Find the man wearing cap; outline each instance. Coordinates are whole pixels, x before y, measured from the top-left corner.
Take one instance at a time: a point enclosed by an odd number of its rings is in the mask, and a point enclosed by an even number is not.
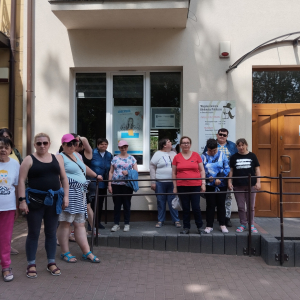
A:
[[[218,150],[222,152],[226,155],[228,160],[230,160],[230,157],[234,154],[238,152],[235,143],[227,140],[229,133],[229,132],[226,128],[223,128],[219,129],[217,134]],[[225,202],[226,214],[225,225],[228,227],[232,227],[231,220],[230,222],[231,212],[231,205],[232,197],[231,193],[228,193]],[[203,153],[207,151],[207,147],[206,146],[203,152]]]

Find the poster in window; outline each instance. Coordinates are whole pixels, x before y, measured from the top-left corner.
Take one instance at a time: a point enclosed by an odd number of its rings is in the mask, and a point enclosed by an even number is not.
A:
[[[226,128],[229,132],[228,140],[235,142],[236,138],[236,106],[235,101],[199,101],[199,153],[202,154],[204,149],[206,145],[206,141],[211,138],[217,139],[215,138],[219,128]]]
[[[118,143],[121,140],[126,140],[129,146],[128,149],[128,153],[134,155],[143,155],[143,106],[115,106],[114,109],[113,121],[114,127],[114,154],[119,154]]]

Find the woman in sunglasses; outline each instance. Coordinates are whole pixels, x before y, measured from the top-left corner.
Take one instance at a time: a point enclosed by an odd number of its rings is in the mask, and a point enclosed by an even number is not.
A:
[[[128,144],[124,139],[118,142],[118,147],[120,151],[120,154],[114,157],[111,162],[111,167],[109,173],[109,180],[117,180],[119,181],[108,182],[108,189],[109,193],[118,194],[132,194],[133,190],[131,187],[127,186],[127,182],[118,180],[124,180],[128,174],[128,171],[133,170],[138,171],[137,166],[137,162],[135,158],[127,153],[128,148]],[[114,225],[111,229],[112,232],[115,232],[120,229],[119,223],[120,219],[122,204],[124,211],[124,231],[127,232],[131,229],[129,224],[130,220],[131,196],[129,196],[113,196],[114,208]]]
[[[74,223],[74,232],[75,238],[83,253],[82,260],[94,263],[100,263],[100,261],[90,250],[85,229],[85,221],[87,213],[87,207],[86,194],[89,181],[85,180],[87,175],[98,180],[103,180],[101,175],[98,175],[83,163],[80,159],[75,150],[79,142],[72,134],[65,134],[62,138],[62,145],[63,151],[59,154],[62,156],[69,184],[69,205],[62,212],[59,217],[59,226],[57,232],[58,240],[62,250],[61,259],[69,263],[76,263],[77,261],[76,257],[71,255],[69,248],[69,236],[70,224]]]
[[[36,152],[26,157],[21,165],[20,170],[18,189],[20,206],[19,204],[19,209],[27,214],[28,232],[26,243],[26,252],[28,265],[26,273],[28,278],[37,278],[36,259],[36,254],[38,245],[38,241],[41,228],[42,220],[44,220],[45,246],[48,262],[47,269],[52,275],[57,276],[61,274],[60,270],[56,265],[55,261],[56,249],[56,232],[59,214],[64,208],[68,206],[68,201],[69,187],[62,157],[59,155],[56,156],[48,152],[50,145],[50,137],[44,133],[39,133],[34,138],[34,145]],[[28,177],[28,188],[25,189],[25,181]]]

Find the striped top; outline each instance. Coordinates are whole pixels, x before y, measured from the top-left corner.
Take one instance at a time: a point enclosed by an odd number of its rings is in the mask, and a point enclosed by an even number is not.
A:
[[[81,183],[69,177],[68,176],[69,184],[69,206],[63,211],[70,213],[70,214],[83,213],[87,216],[87,208],[86,195],[88,186],[90,182],[88,179],[85,183]]]

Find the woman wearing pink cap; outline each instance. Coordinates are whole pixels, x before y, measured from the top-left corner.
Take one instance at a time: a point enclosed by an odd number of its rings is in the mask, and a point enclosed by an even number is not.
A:
[[[91,251],[87,239],[85,228],[85,223],[87,208],[86,194],[89,181],[86,180],[86,175],[95,178],[100,181],[103,180],[101,175],[98,175],[82,162],[78,155],[76,154],[75,150],[79,143],[79,141],[71,134],[65,134],[62,138],[62,145],[63,151],[59,154],[62,156],[69,184],[69,205],[62,212],[59,216],[60,223],[57,232],[58,240],[62,250],[61,259],[69,263],[73,263],[77,262],[76,257],[71,255],[69,248],[69,234],[70,224],[74,223],[74,232],[76,241],[83,252],[82,259],[84,261],[94,263],[100,263],[100,260]]]
[[[127,175],[129,170],[133,170],[138,171],[136,159],[132,156],[127,153],[128,144],[124,139],[118,142],[118,147],[120,151],[120,154],[114,157],[111,162],[111,167],[109,173],[109,180],[124,180]],[[122,204],[124,211],[124,231],[126,232],[130,230],[130,224],[129,226],[130,218],[131,196],[113,196],[114,208],[114,225],[110,231],[114,232],[120,229],[119,223],[120,219]],[[113,181],[108,183],[108,192],[115,194],[132,194],[133,190],[131,187],[127,186],[125,181]]]

